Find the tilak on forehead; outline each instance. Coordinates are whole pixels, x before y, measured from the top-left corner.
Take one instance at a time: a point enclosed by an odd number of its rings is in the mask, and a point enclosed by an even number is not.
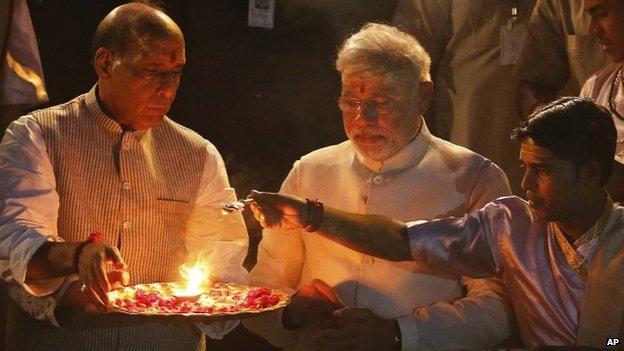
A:
[[[136,44],[138,49],[136,55],[130,58],[133,61],[137,61],[143,58],[147,58],[159,55],[167,56],[169,60],[172,63],[179,59],[181,54],[184,55],[178,49],[184,49],[182,45],[178,40],[174,34],[165,37],[157,36],[147,33],[146,34],[138,35],[136,39]]]
[[[373,92],[384,94],[395,94],[400,92],[404,89],[409,88],[409,85],[399,78],[391,74],[385,74],[367,70],[360,71],[353,71],[342,75],[342,85],[343,91],[347,88],[352,89],[352,91],[362,94]]]

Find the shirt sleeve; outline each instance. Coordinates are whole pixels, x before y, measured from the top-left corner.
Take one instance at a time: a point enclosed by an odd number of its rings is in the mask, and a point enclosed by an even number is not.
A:
[[[408,223],[408,235],[411,254],[414,261],[427,267],[431,267],[454,274],[476,278],[481,278],[494,276],[502,272],[502,264],[501,255],[498,247],[499,237],[503,232],[510,230],[511,226],[510,220],[511,214],[503,203],[507,199],[517,199],[514,197],[500,199],[487,204],[481,210],[467,214],[462,217],[450,217],[428,221],[417,221]]]
[[[251,272],[252,284],[283,288],[293,293],[300,281],[305,257],[303,240],[301,236],[301,230],[284,232],[269,230],[264,230],[262,239],[259,245],[257,263]],[[280,310],[257,317],[248,319],[243,322],[244,326],[251,331],[261,336],[275,346],[283,347],[296,342],[297,332],[285,329],[282,324],[282,308]],[[298,169],[298,161],[293,168],[283,183],[279,193],[299,194]]]
[[[430,305],[416,308],[413,315],[398,318],[399,325],[403,336],[403,350],[461,349],[479,349],[496,345],[509,336],[509,319],[513,314],[502,283],[499,278],[475,279],[464,277],[460,281],[467,289],[467,296],[450,302],[437,302]]]
[[[7,129],[0,145],[0,177],[4,185],[0,188],[0,200],[2,204],[0,211],[0,268],[3,279],[9,283],[18,284],[33,296],[45,296],[57,290],[63,282],[63,278],[34,281],[26,281],[26,273],[30,259],[40,246],[47,241],[62,241],[57,232],[57,223],[59,203],[53,169],[47,153],[41,129],[32,116],[24,116],[13,122]]]
[[[248,237],[242,214],[237,212],[223,216],[221,212],[221,203],[236,200],[236,194],[229,184],[224,163],[219,153],[213,145],[207,142],[206,148],[207,156],[198,191],[197,198],[190,215],[186,233],[186,244],[191,263],[196,258],[209,261],[212,277],[219,281],[242,283],[248,283],[248,271],[242,266],[248,250]],[[220,339],[238,325],[239,321],[226,321],[207,324],[197,323],[198,327],[211,338]]]

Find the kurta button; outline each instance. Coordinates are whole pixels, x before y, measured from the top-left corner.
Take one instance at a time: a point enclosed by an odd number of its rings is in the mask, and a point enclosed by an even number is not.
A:
[[[122,183],[122,187],[124,190],[128,190],[132,189],[132,187],[130,183],[126,181]]]
[[[374,258],[370,256],[362,256],[361,261],[363,264],[372,265],[374,262]]]
[[[378,176],[373,177],[373,181],[375,184],[379,184],[383,183],[384,179],[385,178],[381,175],[376,175]]]
[[[130,229],[131,225],[131,222],[126,220],[122,224],[124,230],[126,230]]]

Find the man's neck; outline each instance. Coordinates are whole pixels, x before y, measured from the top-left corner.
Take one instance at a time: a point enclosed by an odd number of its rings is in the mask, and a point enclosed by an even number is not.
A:
[[[122,130],[131,130],[129,131],[135,130],[133,126],[119,121],[114,115],[107,105],[102,99],[100,95],[99,89],[99,85],[98,85],[95,92],[96,94],[96,100],[100,108],[104,113],[106,116],[114,120],[121,126]]]
[[[603,212],[606,200],[606,196],[603,194],[601,195],[597,195],[575,204],[573,213],[568,216],[568,220],[556,221],[557,225],[571,243],[575,241],[587,232],[597,221]]]

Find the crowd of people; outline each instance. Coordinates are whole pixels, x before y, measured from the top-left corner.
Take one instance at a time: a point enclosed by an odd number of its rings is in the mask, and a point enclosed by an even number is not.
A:
[[[423,350],[486,349],[503,345],[515,347],[619,348],[624,335],[624,220],[624,111],[622,68],[624,60],[624,2],[620,0],[520,1],[398,0],[392,24],[368,23],[347,38],[336,54],[335,67],[341,79],[337,100],[347,141],[313,151],[297,160],[277,193],[253,192],[250,208],[264,230],[255,265],[250,273],[242,266],[250,243],[242,214],[221,215],[220,205],[237,199],[218,149],[200,135],[166,116],[175,98],[186,61],[185,37],[178,25],[159,7],[142,1],[117,6],[101,20],[93,37],[92,55],[97,81],[87,92],[63,104],[26,113],[9,125],[0,144],[0,270],[8,299],[5,348],[11,350],[205,350],[207,337],[220,339],[238,325],[238,320],[158,319],[107,313],[107,291],[126,285],[177,280],[179,266],[199,256],[209,261],[214,279],[293,291],[289,306],[242,321],[245,328],[285,350]],[[30,75],[21,75],[23,85],[28,86]],[[88,239],[96,231],[101,240]]]

